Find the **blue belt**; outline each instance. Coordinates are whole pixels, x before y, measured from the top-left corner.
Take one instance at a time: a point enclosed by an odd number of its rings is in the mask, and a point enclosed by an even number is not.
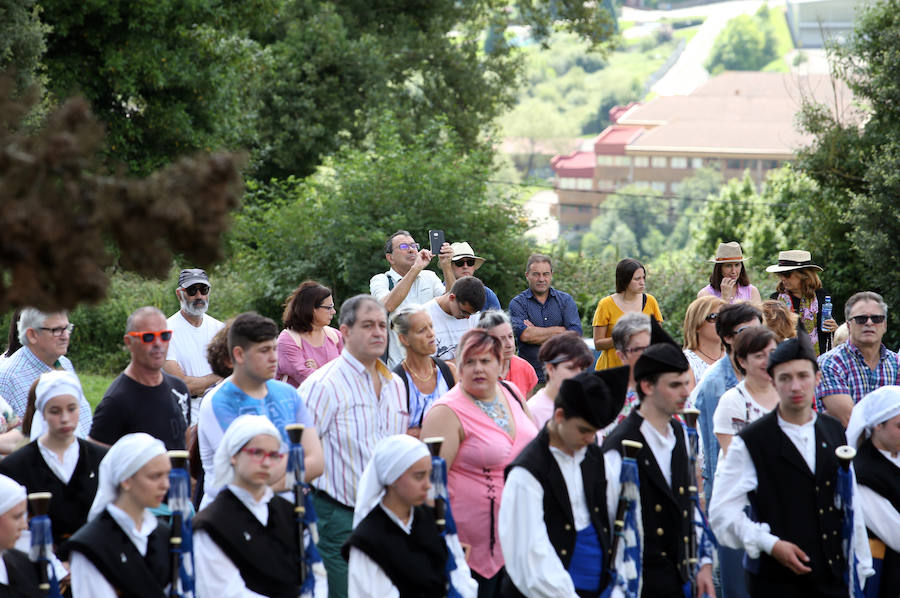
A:
[[[568,570],[576,589],[580,590],[595,591],[599,590],[604,561],[604,553],[593,524],[589,524],[587,527],[577,532],[575,546]]]

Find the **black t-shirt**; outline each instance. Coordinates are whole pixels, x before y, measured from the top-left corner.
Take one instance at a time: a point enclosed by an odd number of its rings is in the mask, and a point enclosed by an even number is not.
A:
[[[160,385],[153,387],[140,384],[123,373],[118,376],[109,387],[94,413],[90,437],[103,443],[112,444],[126,434],[136,432],[145,432],[163,441],[167,450],[184,449],[186,424],[179,402],[184,400],[188,393],[187,385],[180,379],[163,372],[163,381]]]

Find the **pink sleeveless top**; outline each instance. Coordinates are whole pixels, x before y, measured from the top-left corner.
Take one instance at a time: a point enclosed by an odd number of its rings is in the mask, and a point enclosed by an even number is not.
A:
[[[448,475],[448,488],[453,516],[457,526],[460,541],[471,545],[470,568],[483,577],[492,578],[504,565],[497,529],[497,521],[504,484],[504,469],[538,433],[535,425],[522,409],[519,402],[500,386],[509,406],[515,425],[515,439],[511,438],[464,393],[460,385],[457,385],[433,405],[445,405],[452,409],[460,421],[465,435]]]
[[[746,286],[737,286],[737,289],[735,293],[735,301],[751,301],[751,289],[755,288],[753,284]],[[709,294],[721,298],[721,292],[714,289],[712,285],[708,285],[702,290]]]

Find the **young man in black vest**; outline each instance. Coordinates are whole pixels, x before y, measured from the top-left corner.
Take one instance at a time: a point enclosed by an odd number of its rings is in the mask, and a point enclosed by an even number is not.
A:
[[[615,506],[608,494],[603,454],[595,442],[597,432],[614,420],[623,405],[629,377],[628,366],[599,371],[584,372],[562,382],[554,404],[554,413],[535,439],[530,442],[508,468],[499,515],[500,540],[508,579],[504,581],[502,595],[510,597],[527,596],[534,598],[596,598],[608,583],[610,532]]]
[[[733,439],[724,460],[720,465],[710,507],[711,524],[719,541],[727,546],[745,549],[748,558],[747,585],[750,597],[835,598],[848,596],[847,582],[843,579],[849,568],[841,546],[842,514],[834,504],[839,463],[834,450],[845,443],[844,431],[837,419],[812,411],[816,383],[819,377],[816,357],[806,334],[781,343],[770,355],[768,370],[781,400],[776,409],[747,427]],[[862,566],[859,572],[863,577],[871,569],[862,516],[857,504],[853,543]],[[749,503],[752,517],[745,513],[745,506]]]
[[[696,532],[693,524],[695,508],[691,502],[688,445],[683,425],[673,417],[683,409],[688,396],[691,379],[689,362],[676,344],[661,342],[647,348],[634,366],[634,377],[641,404],[609,434],[603,446],[604,456],[609,464],[608,473],[617,502],[619,490],[618,473],[621,466],[622,440],[640,441],[643,446],[637,456],[640,487],[643,530],[642,579],[642,598],[684,598],[683,588],[691,576],[687,538]],[[715,596],[710,561],[702,558],[695,580],[696,597]]]

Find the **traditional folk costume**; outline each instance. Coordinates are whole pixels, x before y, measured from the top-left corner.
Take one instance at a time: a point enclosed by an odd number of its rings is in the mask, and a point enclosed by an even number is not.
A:
[[[39,570],[36,564],[29,560],[29,555],[17,549],[11,549],[0,552],[0,598],[35,598],[42,597],[47,593],[39,591]],[[0,475],[0,517],[18,505],[26,500],[26,488],[5,475]]]
[[[360,479],[353,522],[354,530],[342,550],[349,563],[348,598],[439,598],[447,596],[450,584],[464,598],[474,598],[477,594],[477,584],[472,578],[457,536],[452,534],[441,537],[431,508],[423,505],[411,508],[409,521],[405,522],[381,503],[387,488],[418,461],[430,454],[426,446],[419,440],[407,435],[393,435],[379,442]]]
[[[607,460],[609,480],[617,480],[622,461],[622,441],[627,440],[639,442],[643,445],[637,455],[643,540],[642,546],[641,597],[646,598],[683,598],[685,586],[691,581],[687,550],[687,539],[692,534],[698,535],[698,545],[703,545],[703,531],[695,528],[694,521],[701,519],[692,500],[690,489],[690,465],[686,432],[682,424],[675,418],[670,419],[667,432],[664,436],[645,420],[638,407],[606,437],[602,450]],[[660,342],[647,348],[634,366],[634,376],[636,383],[652,375],[673,372],[686,372],[691,366],[682,352],[674,343]],[[711,562],[708,556],[702,556],[697,564],[701,567]],[[616,486],[615,494],[618,498],[619,490]]]
[[[724,460],[720,465],[710,507],[711,522],[720,542],[733,548],[743,548],[748,556],[747,581],[749,595],[754,598],[770,598],[777,596],[836,598],[850,596],[846,577],[851,569],[841,543],[850,542],[855,552],[855,575],[863,579],[872,571],[861,509],[855,500],[853,538],[844,538],[842,532],[845,515],[836,500],[839,463],[834,451],[845,443],[843,430],[837,419],[810,411],[810,420],[801,426],[781,419],[779,407],[748,426],[732,440]],[[779,364],[796,360],[808,360],[815,364],[817,360],[807,337],[803,335],[781,343],[769,357],[769,371]],[[810,573],[799,576],[769,555],[778,540],[793,542],[809,556]],[[749,515],[744,509],[749,503]]]
[[[216,451],[214,462],[215,487],[224,489],[193,519],[197,598],[253,598],[261,596],[276,598],[296,598],[301,593],[298,569],[299,553],[296,522],[293,503],[275,494],[268,486],[259,501],[247,490],[234,484],[234,469],[230,459],[257,435],[269,435],[281,442],[282,438],[278,430],[266,416],[244,415],[234,420],[229,426]],[[313,569],[315,576],[315,596],[327,597],[327,582],[324,567],[319,562]]]
[[[26,487],[28,493],[43,492],[52,492],[48,514],[52,523],[53,541],[58,553],[66,560],[67,550],[61,545],[86,522],[91,505],[97,492],[99,465],[107,449],[96,444],[82,439],[74,438],[61,460],[55,453],[41,444],[40,438],[46,429],[46,424],[42,416],[44,409],[51,398],[66,394],[81,399],[83,395],[81,384],[73,373],[61,369],[43,374],[36,388],[35,413],[31,429],[32,442],[22,447],[0,462],[0,473],[7,475]]]
[[[499,516],[499,530],[508,579],[504,579],[501,594],[508,597],[556,598],[596,597],[609,581],[609,549],[617,496],[610,492],[614,485],[608,484],[604,456],[599,446],[591,444],[571,454],[550,445],[550,434],[547,425],[554,425],[550,421],[508,467]],[[623,405],[629,377],[628,366],[584,373],[562,382],[555,404],[564,410],[566,419],[578,417],[597,429],[602,429],[615,419]]]
[[[853,409],[846,433],[848,445],[858,448],[854,463],[858,485],[858,501],[864,513],[875,574],[865,582],[865,598],[895,598],[900,595],[900,456],[876,448],[871,437],[873,428],[900,415],[900,386],[885,386],[877,389],[862,399]]]
[[[70,538],[72,590],[74,598],[114,598],[119,595],[137,598],[161,598],[166,596],[166,588],[170,580],[169,527],[158,521],[149,509],[144,509],[142,522],[139,528],[125,511],[113,504],[121,482],[131,477],[152,459],[166,453],[164,443],[145,433],[132,433],[124,436],[110,448],[100,465],[98,490],[88,516],[88,523]]]

